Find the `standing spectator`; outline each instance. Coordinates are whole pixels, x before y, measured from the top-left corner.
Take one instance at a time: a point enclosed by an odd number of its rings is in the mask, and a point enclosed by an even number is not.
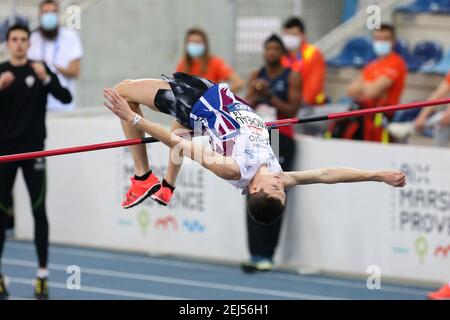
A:
[[[396,39],[395,27],[384,23],[381,27],[373,32],[373,48],[377,56],[376,59],[364,67],[360,75],[355,78],[348,88],[347,93],[360,108],[370,108],[398,104],[404,87],[407,74],[407,67],[405,62],[402,57],[393,50]],[[384,129],[384,123],[390,120],[393,114],[387,114],[385,119],[381,113],[374,116],[367,116],[354,121],[350,121],[350,125],[344,130],[343,137],[350,137],[352,134],[354,138],[370,141],[387,142],[389,141],[387,130]]]
[[[304,105],[320,105],[326,103],[326,96],[324,92],[324,86],[326,71],[326,66],[324,58],[320,50],[316,47],[307,42],[305,25],[300,18],[292,17],[285,22],[282,37],[284,45],[288,51],[282,58],[281,63],[285,68],[289,68],[301,74],[302,82],[301,87],[297,88],[302,91],[302,100]]]
[[[59,27],[59,5],[57,1],[51,0],[43,0],[39,6],[39,17],[40,25],[39,29],[33,32],[31,36],[31,46],[28,54],[28,58],[35,61],[45,62],[54,73],[56,73],[61,83],[64,87],[68,88],[74,98],[76,91],[76,81],[80,72],[80,64],[83,52],[81,42],[77,32],[64,27]],[[75,105],[74,101],[69,104],[63,104],[52,96],[49,95],[47,109],[50,111],[70,111],[75,109]]]
[[[272,35],[264,43],[264,57],[265,63],[262,68],[253,72],[250,77],[246,99],[266,121],[274,120],[261,113],[271,113],[267,108],[271,108],[278,119],[290,118],[296,116],[301,103],[301,79],[299,74],[281,65],[280,59],[286,52],[282,41],[277,35]],[[256,222],[248,215],[247,224],[249,247],[251,259],[242,265],[244,271],[249,272],[271,270],[273,265],[273,256],[278,242],[282,219],[276,221],[270,225],[263,225]],[[296,151],[296,145],[294,139],[294,130],[292,126],[287,126],[279,128],[279,156],[280,164],[284,171],[291,171]]]
[[[192,75],[203,77],[215,83],[224,82],[229,82],[231,90],[235,92],[243,88],[244,82],[238,74],[220,58],[211,54],[207,35],[203,30],[196,28],[189,29],[185,37],[184,57],[179,62],[176,68],[176,72],[183,72]]]
[[[43,150],[46,133],[45,121],[47,98],[48,92],[64,103],[70,103],[72,99],[69,91],[61,86],[57,76],[44,64],[40,62],[34,62],[27,59],[27,51],[29,47],[30,32],[26,26],[16,25],[9,28],[7,35],[7,46],[11,57],[9,61],[0,65],[0,155],[13,154]],[[48,245],[48,224],[45,205],[46,191],[46,166],[45,159],[40,159],[0,164],[0,259],[4,245],[7,214],[4,204],[10,197],[19,166],[23,173],[30,197],[35,225],[34,234],[35,242],[39,263],[35,288],[35,298],[44,299],[48,298],[47,280],[49,273],[47,267]],[[0,299],[4,299],[8,296],[3,277],[0,273]]]

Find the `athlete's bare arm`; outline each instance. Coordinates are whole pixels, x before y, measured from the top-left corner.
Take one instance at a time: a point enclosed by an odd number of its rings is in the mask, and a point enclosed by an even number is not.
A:
[[[137,128],[149,134],[170,148],[178,149],[182,155],[190,158],[223,179],[230,180],[238,180],[240,177],[240,169],[236,162],[230,157],[225,157],[215,152],[211,149],[201,144],[192,142],[174,134],[162,126],[142,118],[136,125]],[[127,121],[131,123],[137,114],[132,111],[127,101],[118,94],[112,89],[106,89],[104,95],[108,101],[104,105],[123,121]]]
[[[363,182],[369,181],[382,182],[395,187],[403,187],[406,183],[406,177],[404,173],[397,171],[370,171],[348,168],[326,168],[324,169],[312,170],[304,171],[284,172],[283,177],[284,187],[287,188],[293,187],[297,185],[316,184],[333,184],[340,183]]]

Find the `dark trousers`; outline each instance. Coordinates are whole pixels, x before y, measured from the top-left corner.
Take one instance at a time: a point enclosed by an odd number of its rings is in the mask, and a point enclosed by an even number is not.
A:
[[[248,242],[250,254],[253,256],[259,256],[272,259],[279,240],[279,235],[282,223],[282,218],[270,225],[264,225],[256,222],[247,214],[247,222]],[[280,164],[284,172],[285,171],[291,171],[292,169],[296,151],[296,144],[294,140],[281,134],[279,136],[279,156]]]
[[[46,164],[45,159],[30,160],[10,163],[0,163],[0,260],[2,255],[5,238],[5,232],[8,222],[8,211],[10,211],[11,194],[17,173],[18,169],[21,168],[23,173],[28,191],[30,196],[34,221],[34,238],[40,267],[45,268],[47,264],[48,254],[48,237],[49,229],[45,206],[46,194]],[[27,152],[22,150],[15,151],[6,153],[0,152],[0,154],[9,154],[23,152]]]

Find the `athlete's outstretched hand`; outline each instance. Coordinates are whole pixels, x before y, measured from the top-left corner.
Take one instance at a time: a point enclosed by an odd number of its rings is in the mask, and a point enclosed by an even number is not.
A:
[[[116,93],[113,89],[108,88],[104,90],[104,97],[108,100],[103,104],[117,116],[121,119],[125,121],[132,121],[135,115],[135,113],[131,110],[129,105],[126,100]]]
[[[381,177],[383,182],[389,185],[396,187],[404,187],[406,184],[406,177],[404,173],[397,171],[387,171],[382,173]]]

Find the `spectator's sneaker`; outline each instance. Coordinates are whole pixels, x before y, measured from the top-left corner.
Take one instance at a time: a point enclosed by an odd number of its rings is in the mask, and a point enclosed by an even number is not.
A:
[[[445,285],[439,290],[428,294],[428,299],[435,300],[450,300],[450,283]]]
[[[268,259],[263,259],[255,261],[253,259],[247,262],[246,262],[241,265],[242,270],[246,273],[263,272],[271,271],[273,269],[273,265],[272,261]]]
[[[170,200],[173,195],[175,188],[171,186],[163,179],[163,181],[160,189],[155,193],[151,195],[151,198],[161,205],[166,206],[167,206],[170,201]]]
[[[35,299],[40,300],[48,300],[49,296],[48,291],[48,282],[47,278],[42,278],[44,279],[38,278],[36,278],[35,281],[35,286],[34,295]]]
[[[127,209],[134,207],[142,202],[148,197],[160,189],[161,185],[159,180],[152,172],[147,179],[143,180],[138,180],[134,177],[130,178],[131,184],[129,191],[127,192],[125,200],[122,203],[122,208]]]
[[[0,276],[0,300],[5,300],[7,299],[9,295],[7,290],[4,277],[1,274]]]
[[[401,141],[405,141],[410,137],[415,134],[414,122],[406,122],[404,123],[390,123],[387,128],[392,137],[393,137],[397,140]]]

